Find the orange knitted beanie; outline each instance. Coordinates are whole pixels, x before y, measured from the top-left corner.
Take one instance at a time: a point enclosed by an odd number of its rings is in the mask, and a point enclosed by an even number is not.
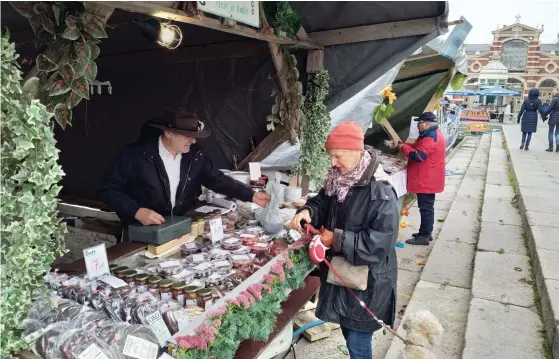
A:
[[[364,136],[363,132],[361,128],[357,123],[353,121],[348,121],[350,122],[345,122],[337,126],[328,136],[325,145],[325,149],[337,149],[360,150],[364,150]]]

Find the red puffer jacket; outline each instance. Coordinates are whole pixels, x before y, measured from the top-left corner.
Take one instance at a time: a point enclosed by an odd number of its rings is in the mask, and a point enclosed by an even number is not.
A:
[[[408,158],[407,179],[407,192],[414,193],[430,194],[443,192],[445,183],[445,174],[446,146],[444,137],[437,125],[422,133],[414,144],[404,144],[400,151]]]

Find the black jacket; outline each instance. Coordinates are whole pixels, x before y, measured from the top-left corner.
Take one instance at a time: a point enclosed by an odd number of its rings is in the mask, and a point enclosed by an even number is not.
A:
[[[184,215],[192,209],[201,193],[202,185],[218,193],[247,202],[252,201],[253,191],[247,186],[225,175],[215,167],[199,146],[192,145],[189,152],[182,155],[181,164],[181,173],[176,195],[175,208],[171,206],[169,180],[158,151],[158,137],[152,137],[124,149],[116,162],[106,175],[98,195],[103,202],[117,213],[122,222],[127,225],[139,222],[135,220],[135,213],[142,207],[153,210],[163,216],[176,215]]]
[[[549,125],[559,125],[559,93],[557,93],[553,98],[551,103],[549,107],[546,112],[545,116],[549,116]]]
[[[518,114],[518,121],[521,121],[521,132],[536,132],[538,119],[537,112],[544,118],[545,114],[543,110],[543,106],[541,101],[539,98],[539,90],[534,88],[529,90],[529,97],[525,99],[520,110]]]
[[[387,182],[375,181],[374,176],[374,160],[359,181],[350,191],[343,203],[338,202],[336,197],[328,197],[323,188],[316,197],[308,201],[313,226],[319,228],[323,226],[335,232],[333,248],[327,252],[327,257],[342,256],[356,266],[369,265],[368,287],[365,291],[353,290],[358,296],[378,318],[383,320],[386,324],[393,325],[395,318],[397,282],[397,260],[395,248],[399,227],[399,214],[396,195],[391,185]],[[316,316],[324,321],[338,323],[344,327],[360,331],[373,331],[381,328],[360,305],[345,287],[338,286],[327,283],[328,267],[323,262],[320,267],[321,284]]]

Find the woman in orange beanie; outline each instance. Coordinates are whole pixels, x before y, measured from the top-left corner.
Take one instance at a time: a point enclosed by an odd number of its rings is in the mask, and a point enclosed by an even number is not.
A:
[[[331,168],[318,195],[308,200],[307,205],[299,211],[292,221],[292,227],[301,230],[304,222],[321,229],[321,243],[330,249],[325,254],[332,265],[363,303],[388,325],[393,325],[395,317],[397,278],[397,262],[395,248],[398,233],[399,217],[396,195],[380,167],[377,151],[364,146],[364,136],[361,128],[356,122],[346,122],[334,128],[324,144],[331,158]],[[321,284],[316,316],[325,321],[340,324],[350,355],[351,359],[372,359],[372,334],[381,327],[366,311],[325,264],[320,263]]]

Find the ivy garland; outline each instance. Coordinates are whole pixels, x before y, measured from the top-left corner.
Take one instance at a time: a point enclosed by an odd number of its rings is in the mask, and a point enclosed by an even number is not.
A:
[[[282,46],[282,54],[286,65],[283,73],[278,75],[283,77],[287,83],[288,90],[288,94],[278,93],[276,88],[271,96],[275,96],[275,103],[272,108],[271,115],[266,117],[268,130],[273,131],[276,126],[280,126],[283,132],[283,137],[288,140],[291,145],[297,144],[297,130],[295,126],[298,118],[302,120],[303,116],[302,106],[304,101],[303,90],[302,84],[299,80],[299,72],[297,68],[297,61],[294,55],[291,55],[287,47]]]
[[[198,329],[198,335],[181,337],[177,338],[178,346],[173,354],[178,359],[208,359],[213,358],[226,359],[233,358],[241,342],[247,340],[266,341],[274,329],[277,316],[282,313],[281,304],[288,296],[288,291],[301,287],[306,276],[315,266],[310,260],[306,248],[290,251],[287,259],[276,263],[271,273],[265,276],[266,284],[253,284],[247,291],[242,293],[235,299],[229,301],[225,307],[214,309],[208,316],[209,320],[201,325]]]
[[[452,89],[456,91],[462,88],[464,83],[466,79],[466,75],[463,74],[459,72],[457,72],[453,77],[451,81],[451,85]]]
[[[292,37],[296,35],[301,26],[300,16],[291,6],[287,1],[265,1],[263,4],[264,10],[266,17],[272,24],[276,32],[276,37]]]
[[[299,165],[301,170],[304,168],[312,183],[322,183],[329,165],[329,158],[324,146],[331,124],[330,114],[324,102],[329,92],[329,75],[327,71],[318,71],[309,81],[303,109],[304,117],[301,123],[301,152]]]
[[[0,126],[1,138],[1,165],[2,169],[1,184],[2,205],[1,210],[1,275],[0,328],[1,334],[0,357],[8,358],[28,346],[21,338],[21,324],[27,314],[33,293],[45,287],[42,278],[57,254],[63,254],[65,225],[61,225],[57,216],[58,194],[61,188],[58,184],[63,175],[62,167],[57,163],[58,157],[53,131],[52,114],[31,94],[25,92],[21,85],[21,76],[14,45],[5,33],[1,39],[0,61],[1,65],[1,81],[0,92],[2,121]]]
[[[40,53],[36,60],[41,89],[48,94],[48,99],[44,102],[50,112],[54,112],[55,119],[63,128],[67,125],[71,125],[72,109],[78,105],[82,99],[89,99],[89,85],[97,77],[97,67],[95,61],[100,52],[98,44],[102,38],[108,38],[105,29],[105,24],[102,17],[86,9],[83,3],[77,2],[28,2],[18,1],[10,3],[13,8],[29,20],[31,26],[37,37],[37,47]]]

